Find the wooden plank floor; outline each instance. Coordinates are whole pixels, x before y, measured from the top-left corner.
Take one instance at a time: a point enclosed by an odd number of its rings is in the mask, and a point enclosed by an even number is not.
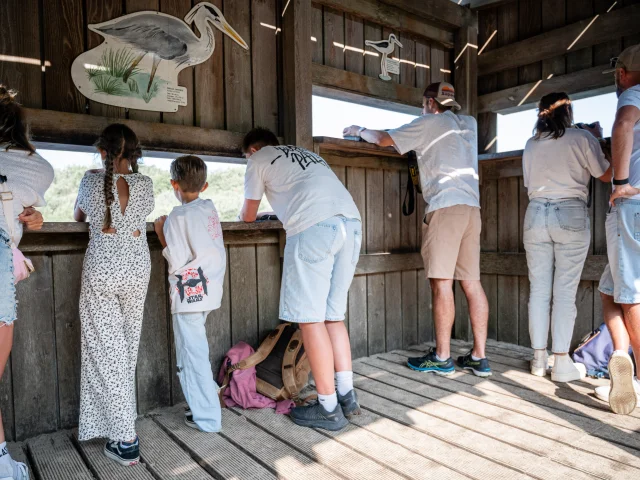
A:
[[[102,456],[102,441],[78,442],[74,431],[57,432],[8,446],[13,456],[27,462],[35,480],[97,479],[101,480],[134,479],[178,480],[343,479],[355,480],[438,479],[640,479],[640,408],[629,416],[617,416],[593,396],[593,387],[606,382],[588,379],[570,384],[555,384],[548,378],[533,377],[528,372],[529,349],[491,342],[487,350],[495,373],[490,379],[482,379],[461,370],[446,378],[412,371],[405,366],[407,356],[423,354],[428,345],[367,357],[354,362],[355,381],[364,414],[353,418],[349,426],[339,433],[297,427],[285,416],[277,415],[271,410],[223,410],[223,433],[210,435],[184,426],[182,405],[157,411],[138,420],[142,460],[136,467],[121,467]],[[454,355],[468,350],[470,345],[455,341],[452,347]]]

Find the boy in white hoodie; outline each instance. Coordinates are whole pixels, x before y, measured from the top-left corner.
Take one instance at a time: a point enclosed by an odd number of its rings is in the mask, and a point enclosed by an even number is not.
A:
[[[175,159],[170,166],[171,182],[175,194],[181,205],[174,208],[169,216],[160,217],[154,222],[155,230],[163,247],[163,254],[168,263],[171,309],[176,347],[177,370],[181,386],[189,407],[185,413],[185,422],[188,426],[208,432],[217,432],[221,430],[221,414],[217,385],[214,380],[209,358],[209,351],[205,328],[208,313],[220,307],[226,266],[226,256],[218,214],[212,201],[199,198],[199,194],[208,188],[206,163],[197,156],[188,155]]]

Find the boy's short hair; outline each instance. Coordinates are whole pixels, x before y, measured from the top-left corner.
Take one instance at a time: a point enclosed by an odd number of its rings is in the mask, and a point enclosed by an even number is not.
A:
[[[243,153],[247,153],[251,147],[261,148],[265,146],[277,146],[280,144],[276,135],[269,129],[261,127],[256,127],[247,133],[244,138],[242,147]]]
[[[207,177],[207,167],[205,162],[199,157],[192,155],[186,155],[177,158],[171,163],[170,170],[171,179],[177,182],[184,192],[200,192],[206,183]]]

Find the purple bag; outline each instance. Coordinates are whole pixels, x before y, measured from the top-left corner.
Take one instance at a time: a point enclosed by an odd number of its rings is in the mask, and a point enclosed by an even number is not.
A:
[[[574,362],[584,364],[587,372],[587,376],[598,378],[609,378],[608,367],[608,363],[614,349],[610,333],[604,322],[601,326],[585,337],[578,347],[574,350],[573,357]],[[632,350],[629,348],[629,354],[632,355]]]

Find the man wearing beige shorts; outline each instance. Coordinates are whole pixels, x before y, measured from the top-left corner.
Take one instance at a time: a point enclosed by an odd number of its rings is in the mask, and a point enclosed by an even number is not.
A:
[[[491,376],[491,370],[485,354],[488,319],[488,303],[480,281],[480,241],[481,223],[478,180],[477,147],[477,124],[474,117],[453,113],[461,108],[455,100],[454,86],[439,81],[428,86],[424,93],[422,115],[410,123],[390,131],[376,131],[357,126],[348,127],[342,132],[346,136],[359,136],[362,140],[382,146],[393,146],[402,155],[413,149],[417,154],[422,192],[428,207],[423,221],[421,253],[424,261],[426,275],[431,284],[437,346],[424,356],[409,359],[408,366],[414,370],[432,372],[441,375],[450,375],[456,371],[450,352],[450,339],[455,317],[453,282],[458,279],[467,299],[474,338],[473,348],[465,355],[458,357],[458,365],[481,377]]]

